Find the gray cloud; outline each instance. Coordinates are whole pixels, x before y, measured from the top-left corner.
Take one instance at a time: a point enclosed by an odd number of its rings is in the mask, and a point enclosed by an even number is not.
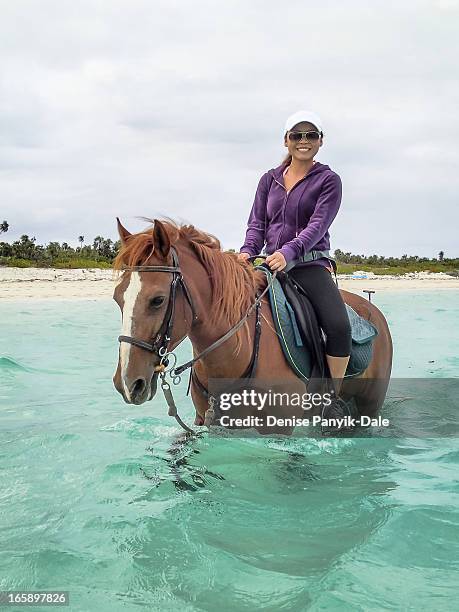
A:
[[[3,5],[0,39],[0,217],[10,222],[9,240],[27,232],[39,241],[62,240],[75,244],[79,233],[89,238],[101,234],[115,238],[114,216],[121,216],[133,231],[143,226],[134,216],[166,215],[191,222],[221,238],[225,247],[240,247],[259,176],[283,159],[282,127],[287,115],[300,108],[314,108],[324,119],[326,141],[317,158],[342,175],[344,191],[343,204],[332,229],[332,248],[370,253],[435,255],[440,249],[457,256],[457,196],[459,189],[457,146],[459,91],[456,75],[458,2],[451,0],[409,0],[403,3],[329,0],[319,3],[292,0],[287,8],[271,0],[246,2],[178,1],[41,1],[39,5],[20,0]]]

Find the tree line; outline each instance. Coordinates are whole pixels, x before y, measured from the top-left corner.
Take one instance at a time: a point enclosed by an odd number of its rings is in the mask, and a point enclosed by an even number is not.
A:
[[[96,236],[90,244],[84,245],[85,239],[83,235],[78,236],[79,247],[74,248],[66,242],[61,243],[53,241],[44,246],[36,244],[36,238],[24,234],[17,240],[11,243],[5,242],[0,242],[0,264],[7,265],[20,265],[29,262],[33,265],[42,266],[52,266],[60,263],[64,267],[87,267],[92,264],[98,267],[109,267],[118,252],[120,245],[120,241],[115,242],[102,236]],[[0,224],[0,233],[6,233],[10,227],[6,220]]]
[[[405,254],[399,258],[379,256],[375,254],[369,256],[361,255],[356,255],[349,252],[344,252],[337,248],[334,252],[334,256],[337,261],[348,264],[354,264],[394,266],[409,264],[425,263],[432,262],[458,262],[458,259],[446,259],[445,256],[444,251],[439,251],[437,259],[432,259],[425,257],[420,257],[416,255],[412,256]]]
[[[120,241],[115,241],[97,235],[90,244],[85,245],[85,238],[82,234],[77,238],[80,246],[75,248],[64,242],[51,242],[44,246],[36,244],[36,239],[23,234],[20,239],[11,243],[5,242],[0,242],[0,265],[26,265],[66,267],[109,267],[113,261],[120,247]],[[427,270],[436,271],[442,271],[455,276],[459,276],[459,258],[446,258],[444,251],[440,251],[437,258],[430,259],[426,257],[412,256],[405,254],[400,257],[387,257],[374,254],[369,256],[354,254],[336,249],[333,254],[338,264],[338,271],[344,273],[360,269],[368,271],[372,270],[380,274]],[[0,225],[0,233],[6,233],[9,229],[8,221],[3,221]],[[234,253],[234,248],[228,250]]]

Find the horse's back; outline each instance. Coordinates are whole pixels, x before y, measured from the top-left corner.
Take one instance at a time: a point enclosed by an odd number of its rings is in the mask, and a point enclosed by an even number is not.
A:
[[[383,314],[374,303],[370,302],[368,299],[343,289],[339,289],[344,302],[352,308],[361,316],[372,323],[377,327],[379,333],[382,333],[385,329],[390,335],[387,322]]]
[[[360,414],[369,414],[377,412],[381,406],[386,392],[391,373],[393,349],[391,334],[385,317],[376,305],[363,297],[348,291],[340,289],[343,300],[361,316],[372,323],[378,329],[378,334],[373,343],[373,355],[369,366],[359,378],[361,380],[366,378],[366,382],[362,387],[362,383],[355,380],[359,395],[368,395],[366,403],[365,397],[360,397]],[[348,381],[347,387],[353,387],[352,381]]]

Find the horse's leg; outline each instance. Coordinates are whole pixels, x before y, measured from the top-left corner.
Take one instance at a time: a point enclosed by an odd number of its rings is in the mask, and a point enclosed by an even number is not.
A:
[[[363,415],[373,417],[378,414],[383,405],[387,390],[389,378],[368,378],[365,376],[346,380],[342,388],[346,390],[342,392],[343,399],[349,400],[353,397],[358,412],[357,416]],[[364,371],[366,375],[368,370]]]

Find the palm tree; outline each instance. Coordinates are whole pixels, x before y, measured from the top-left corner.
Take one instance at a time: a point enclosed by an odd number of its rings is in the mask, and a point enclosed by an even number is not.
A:
[[[438,255],[438,259],[441,263],[443,261],[444,257],[444,252],[442,251],[440,251]]]
[[[82,235],[81,235],[79,236],[78,237],[78,241],[79,241],[81,246],[80,247],[80,251],[83,247],[84,240],[84,236]]]
[[[7,221],[5,219],[0,225],[0,233],[3,233],[8,231],[9,227],[9,225]]]

